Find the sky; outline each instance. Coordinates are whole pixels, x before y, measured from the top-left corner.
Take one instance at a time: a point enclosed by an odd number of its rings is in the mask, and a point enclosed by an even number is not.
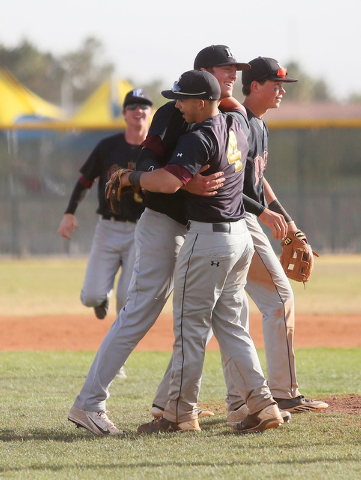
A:
[[[134,86],[141,85],[160,79],[168,89],[183,71],[192,69],[195,56],[203,48],[212,44],[224,44],[230,47],[238,61],[246,62],[260,55],[276,58],[282,66],[291,61],[297,61],[302,69],[314,79],[324,79],[336,100],[343,100],[353,93],[361,94],[361,63],[360,59],[361,31],[360,27],[361,9],[361,0],[345,0],[336,3],[329,0],[277,1],[258,0],[254,1],[230,0],[223,2],[211,0],[65,0],[54,2],[47,0],[4,0],[1,18],[0,43],[9,48],[17,46],[25,37],[42,51],[47,51],[60,55],[80,48],[87,37],[95,37],[102,42],[104,60],[112,62],[116,67],[117,76],[133,80]]]

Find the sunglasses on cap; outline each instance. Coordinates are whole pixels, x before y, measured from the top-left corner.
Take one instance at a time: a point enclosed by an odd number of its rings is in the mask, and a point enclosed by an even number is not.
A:
[[[281,79],[285,79],[287,76],[287,68],[282,67],[277,70],[271,72],[271,74],[267,74],[267,75],[257,78],[256,81],[261,81],[269,78],[275,76]]]
[[[172,88],[172,92],[186,95],[190,96],[191,95],[202,95],[206,93],[205,91],[201,92],[191,93],[187,92],[183,92],[180,90],[182,90],[179,84],[178,85],[178,81],[175,81]]]
[[[276,75],[279,77],[284,78],[287,76],[287,68],[281,68],[277,71]]]
[[[125,109],[130,110],[136,110],[137,106],[138,107],[142,110],[146,110],[150,108],[150,106],[146,104],[142,103],[131,103],[133,104],[128,104],[125,108]]]

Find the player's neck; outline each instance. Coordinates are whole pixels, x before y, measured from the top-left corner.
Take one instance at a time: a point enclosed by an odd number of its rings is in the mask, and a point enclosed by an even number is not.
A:
[[[253,100],[250,96],[246,96],[243,105],[251,111],[256,117],[260,118],[264,117],[262,116],[268,111],[264,107],[257,102]]]
[[[199,112],[197,116],[196,123],[201,123],[209,118],[210,118],[219,114],[218,105],[218,103],[215,103],[210,106],[208,106]]]
[[[124,135],[125,135],[125,139],[129,144],[134,145],[139,145],[145,140],[147,133],[147,128],[139,128],[141,129],[132,128],[128,127],[125,132]]]

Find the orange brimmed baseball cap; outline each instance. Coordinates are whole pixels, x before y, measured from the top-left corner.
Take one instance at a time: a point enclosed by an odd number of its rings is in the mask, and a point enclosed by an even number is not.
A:
[[[242,72],[242,85],[250,85],[253,81],[257,81],[257,82],[269,80],[278,81],[289,83],[297,82],[299,80],[292,78],[288,77],[287,69],[281,66],[278,61],[272,58],[262,57],[260,56],[250,61],[249,64],[251,68],[249,70]]]
[[[211,45],[201,50],[197,55],[194,62],[194,70],[200,70],[201,68],[208,69],[217,66],[222,66],[235,65],[237,70],[246,70],[250,68],[250,65],[246,63],[238,63],[231,50],[228,46],[222,45]]]

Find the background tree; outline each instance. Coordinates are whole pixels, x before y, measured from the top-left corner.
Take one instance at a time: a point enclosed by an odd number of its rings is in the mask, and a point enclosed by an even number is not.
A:
[[[330,92],[327,84],[322,80],[312,78],[302,70],[297,62],[291,62],[287,65],[288,75],[299,80],[296,88],[287,89],[287,99],[289,100],[305,102],[328,101],[334,100]]]
[[[296,88],[286,88],[287,93],[285,97],[286,102],[287,100],[304,102],[325,101],[334,100],[329,92],[329,88],[326,83],[322,80],[313,79],[303,71],[297,62],[291,62],[286,66],[290,77],[297,78],[299,81]],[[241,76],[241,72],[239,72],[238,77],[239,79],[236,83],[234,89],[234,96],[238,99],[243,99]]]
[[[0,65],[7,68],[28,88],[48,101],[73,109],[87,98],[114,70],[114,64],[102,61],[102,53],[103,49],[100,41],[94,38],[87,38],[79,49],[61,56],[57,57],[50,53],[41,51],[27,40],[23,40],[18,47],[10,48],[0,45]]]

